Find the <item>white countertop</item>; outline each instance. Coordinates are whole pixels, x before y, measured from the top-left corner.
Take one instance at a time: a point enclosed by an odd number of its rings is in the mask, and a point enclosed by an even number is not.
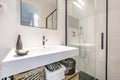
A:
[[[22,56],[20,56],[16,55],[15,50],[16,49],[12,49],[4,59],[3,58],[2,65],[2,77],[5,77],[20,73],[26,71],[42,66],[44,66],[44,65],[59,61],[67,58],[77,56],[79,54],[79,50],[77,48],[62,46],[53,46],[55,47],[40,48],[36,48],[28,49],[29,51],[28,55]]]

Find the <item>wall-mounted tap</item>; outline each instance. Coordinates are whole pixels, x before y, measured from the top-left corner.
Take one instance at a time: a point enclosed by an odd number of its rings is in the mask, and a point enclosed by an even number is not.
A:
[[[46,43],[47,39],[46,40],[45,36],[43,36],[42,41],[43,48],[45,48]]]

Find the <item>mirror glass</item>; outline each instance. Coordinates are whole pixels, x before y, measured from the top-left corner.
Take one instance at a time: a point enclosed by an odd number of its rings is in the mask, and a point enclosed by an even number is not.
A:
[[[57,0],[21,0],[21,25],[32,27],[44,28],[49,29],[55,29],[56,31],[57,27]]]

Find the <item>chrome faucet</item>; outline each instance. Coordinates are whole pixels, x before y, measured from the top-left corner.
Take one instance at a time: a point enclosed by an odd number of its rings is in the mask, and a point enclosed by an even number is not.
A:
[[[46,44],[47,39],[46,39],[44,35],[43,38],[42,43],[44,49]]]

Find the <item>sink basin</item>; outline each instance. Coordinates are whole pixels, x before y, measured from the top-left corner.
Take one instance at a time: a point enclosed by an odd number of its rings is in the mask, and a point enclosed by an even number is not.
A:
[[[62,46],[50,46],[48,47],[42,48],[38,48],[30,49],[29,55],[36,54],[45,54],[43,55],[49,54],[53,54],[58,52],[62,52],[71,50],[72,48],[70,50],[70,47]]]
[[[42,66],[55,62],[68,58],[73,57],[79,55],[79,50],[77,48],[64,46],[48,46],[50,47],[42,48],[36,48],[28,49],[26,50],[30,50],[29,51],[28,55],[22,56],[20,56],[16,55],[15,50],[16,49],[12,49],[4,59],[3,58],[2,65],[2,77],[6,77],[9,76],[23,72],[36,68]]]
[[[30,49],[30,53],[28,54],[37,53],[45,53],[43,54],[50,52],[51,52],[64,51],[66,47],[64,46],[65,47],[61,46],[47,46],[49,47],[41,48],[36,48]]]

